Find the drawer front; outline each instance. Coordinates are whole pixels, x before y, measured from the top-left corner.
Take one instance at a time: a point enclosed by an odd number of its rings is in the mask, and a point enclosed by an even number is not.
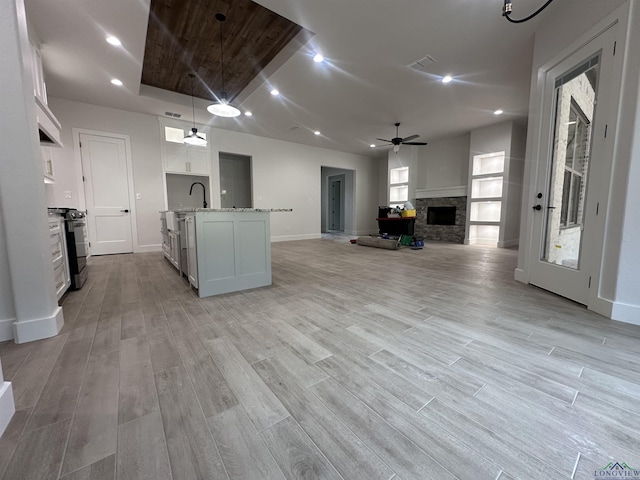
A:
[[[61,232],[57,232],[59,233],[50,236],[50,241],[51,255],[52,261],[56,261],[64,256],[64,245],[62,237]]]
[[[60,262],[54,269],[55,287],[57,293],[60,293],[61,290],[65,288],[66,280],[65,269],[64,262]]]
[[[61,222],[59,221],[50,221],[48,225],[48,230],[50,234],[59,233],[61,230]]]

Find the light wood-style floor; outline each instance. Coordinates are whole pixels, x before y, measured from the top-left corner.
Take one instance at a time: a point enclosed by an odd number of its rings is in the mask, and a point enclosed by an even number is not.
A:
[[[90,258],[90,279],[84,288],[64,297],[65,328],[57,337],[23,345],[1,344],[0,355],[5,377],[13,382],[17,413],[0,441],[0,477],[9,480],[48,479],[348,479],[594,479],[594,471],[616,461],[640,468],[640,328],[610,321],[568,301],[513,280],[517,251],[433,243],[420,250],[387,251],[328,239],[273,244],[273,286],[199,300],[159,253]]]

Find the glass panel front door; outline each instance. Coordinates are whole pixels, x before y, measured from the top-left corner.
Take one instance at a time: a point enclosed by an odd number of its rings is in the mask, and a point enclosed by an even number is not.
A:
[[[548,188],[548,205],[546,210],[545,237],[541,260],[553,264],[577,270],[580,266],[584,225],[584,209],[587,193],[586,189],[590,158],[591,142],[591,126],[593,122],[596,103],[599,56],[595,56],[557,78],[555,82],[555,127]]]

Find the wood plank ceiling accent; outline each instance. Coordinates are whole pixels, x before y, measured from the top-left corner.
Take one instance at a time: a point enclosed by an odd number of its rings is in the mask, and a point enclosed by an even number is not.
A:
[[[249,0],[152,0],[150,10],[141,82],[146,85],[191,96],[191,84],[187,74],[191,72],[196,73],[193,96],[214,101],[222,90],[220,51],[220,24],[214,17],[216,13],[223,13],[227,18],[223,24],[224,74],[225,88],[229,99],[233,100],[269,63],[289,42],[301,32],[307,32],[303,27]]]

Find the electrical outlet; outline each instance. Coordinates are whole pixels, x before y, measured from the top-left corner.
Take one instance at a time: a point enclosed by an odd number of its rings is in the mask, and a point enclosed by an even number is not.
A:
[[[72,198],[72,194],[71,191],[64,191],[64,198],[66,199],[70,199]]]
[[[142,198],[142,194],[140,193],[136,193],[136,200],[141,200]]]

